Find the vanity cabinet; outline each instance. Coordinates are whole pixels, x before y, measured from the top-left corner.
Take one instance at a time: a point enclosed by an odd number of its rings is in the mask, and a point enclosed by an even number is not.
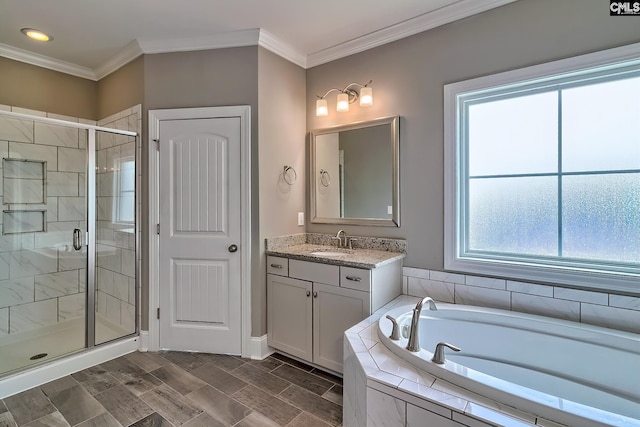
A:
[[[267,313],[268,345],[291,355],[337,372],[342,372],[343,358],[343,335],[344,331],[365,318],[401,293],[402,268],[400,260],[371,270],[351,267],[326,264],[271,256],[267,256]]]

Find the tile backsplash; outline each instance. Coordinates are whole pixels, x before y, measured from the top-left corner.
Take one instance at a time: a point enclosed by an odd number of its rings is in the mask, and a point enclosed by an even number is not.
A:
[[[600,292],[574,289],[550,285],[523,282],[497,278],[492,278],[407,267],[403,267],[403,294],[419,297],[429,296],[438,301],[449,303],[472,305],[503,309],[585,323],[636,333],[640,333],[640,298]]]

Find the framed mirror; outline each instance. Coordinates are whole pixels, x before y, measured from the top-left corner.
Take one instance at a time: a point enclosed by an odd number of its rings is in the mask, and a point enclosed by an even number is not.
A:
[[[310,174],[311,222],[315,223],[390,226],[398,227],[400,223],[399,180],[399,116],[392,116],[364,122],[315,130],[310,133]]]

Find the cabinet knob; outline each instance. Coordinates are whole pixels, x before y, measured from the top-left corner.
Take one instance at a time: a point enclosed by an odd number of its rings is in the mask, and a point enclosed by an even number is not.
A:
[[[271,267],[277,269],[282,269],[283,267],[282,265],[271,263],[273,264],[270,264]]]
[[[308,292],[307,290],[306,295],[308,298],[311,294],[311,292],[309,291]]]
[[[316,298],[318,297],[318,293],[317,292],[313,292],[313,297]]]
[[[352,276],[346,276],[346,279],[352,281],[360,282],[362,279],[360,277]]]

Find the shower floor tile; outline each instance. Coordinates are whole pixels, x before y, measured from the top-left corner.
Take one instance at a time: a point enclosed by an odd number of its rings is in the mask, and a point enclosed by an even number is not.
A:
[[[14,427],[29,426],[128,427],[132,426],[193,427],[204,426],[208,427],[229,426],[245,427],[262,426],[315,427],[340,426],[342,422],[342,379],[277,353],[260,362],[233,356],[172,352],[155,353],[133,353],[12,396],[0,401],[0,426]]]

